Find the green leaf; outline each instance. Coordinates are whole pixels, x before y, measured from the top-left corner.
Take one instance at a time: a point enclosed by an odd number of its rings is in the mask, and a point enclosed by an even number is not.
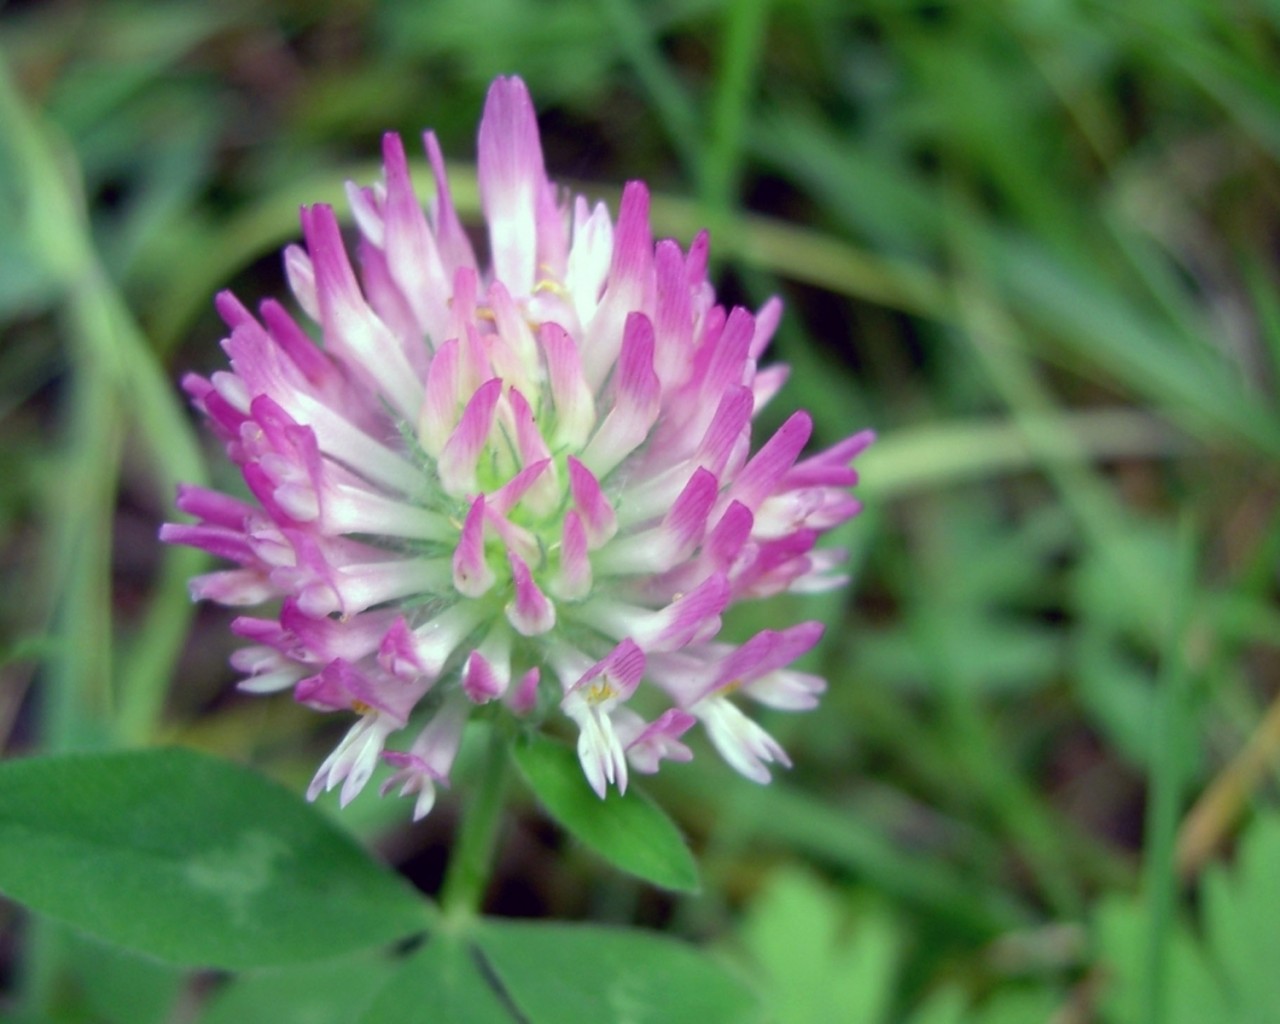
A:
[[[1252,824],[1241,843],[1234,871],[1228,872],[1219,866],[1207,872],[1204,882],[1204,926],[1211,957],[1241,1020],[1264,1020],[1274,1015],[1280,1002],[1280,975],[1275,966],[1276,921],[1280,919],[1280,818],[1273,816],[1259,819]]]
[[[691,946],[644,932],[580,925],[521,923],[487,919],[481,923],[476,940],[506,993],[531,1024],[580,1024],[585,1021],[667,1024],[687,1021],[702,1024],[745,1024],[762,1019],[756,999],[733,975]]]
[[[1101,1002],[1103,1019],[1114,1024],[1137,1024],[1147,1019],[1143,1004],[1143,977],[1147,928],[1144,905],[1140,901],[1108,898],[1095,908],[1093,925],[1098,949],[1097,964],[1108,980]],[[1165,1002],[1167,1024],[1196,1024],[1200,1022],[1233,1020],[1229,1006],[1193,938],[1184,926],[1176,924],[1168,938],[1167,991]]]
[[[469,1024],[510,1024],[524,1019],[505,1002],[496,980],[486,973],[486,967],[476,947],[459,936],[439,932],[404,961],[397,972],[358,1019],[358,1024],[434,1024],[453,1021]]]
[[[0,765],[0,892],[106,940],[172,963],[236,968],[302,962],[387,943],[425,928],[429,910],[411,888],[295,795],[248,769],[192,751],[177,748],[33,758]]]
[[[163,1024],[174,1019],[174,1007],[187,981],[188,971],[107,944],[69,929],[60,929],[59,943],[65,959],[66,976],[63,989],[73,994],[73,1005],[84,1013],[87,1019],[115,1024]]]
[[[222,987],[210,1001],[198,1024],[350,1024],[392,974],[392,965],[384,958],[363,954],[358,957],[248,973],[235,978]]]
[[[590,789],[574,751],[558,743],[538,736],[515,746],[515,761],[529,786],[550,815],[578,839],[616,867],[663,888],[693,893],[699,886],[696,863],[676,825],[658,806],[633,786],[623,795],[612,791],[603,801]]]
[[[1280,999],[1280,978],[1275,969],[1273,952],[1275,923],[1280,917],[1280,819],[1273,815],[1256,819],[1240,840],[1236,862],[1231,868],[1218,865],[1206,872],[1201,892],[1201,939],[1180,920],[1169,929],[1164,1005],[1168,1024],[1196,1024],[1203,1021],[1263,1021],[1273,1019]],[[1112,1024],[1135,1024],[1148,1016],[1144,1000],[1144,945],[1149,927],[1142,902],[1113,899],[1106,900],[1095,913],[1094,925],[1099,964],[1108,979],[1102,1005]]]
[[[1027,991],[1011,990],[998,991],[985,1005],[971,1014],[971,1024],[1025,1024],[1032,1021],[1049,1021],[1061,1010],[1063,995],[1046,988],[1035,988]]]
[[[926,1001],[907,1019],[906,1024],[965,1024],[967,1000],[962,990],[955,986],[949,985],[929,995]]]
[[[887,1021],[896,989],[903,942],[897,921],[882,911],[860,914],[850,935],[839,894],[798,869],[782,869],[776,872],[763,892],[753,902],[744,927],[744,940],[761,973],[771,1011],[770,1020],[780,1024],[806,1024],[830,1021],[853,1021],[870,1024]]]

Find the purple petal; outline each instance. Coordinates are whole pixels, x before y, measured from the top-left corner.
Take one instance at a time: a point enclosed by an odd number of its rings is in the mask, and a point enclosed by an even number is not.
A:
[[[515,593],[514,599],[506,606],[506,615],[512,626],[524,636],[535,636],[547,632],[554,627],[556,620],[555,606],[548,600],[533,580],[527,565],[517,554],[508,551]]]
[[[495,576],[487,563],[485,555],[485,498],[481,494],[472,503],[465,520],[452,561],[454,587],[467,597],[477,598],[487,592],[495,581]]]
[[[605,496],[595,475],[582,462],[570,455],[567,461],[571,493],[575,507],[579,514],[590,546],[594,549],[608,541],[617,532],[617,519],[612,506]]]
[[[476,472],[478,459],[488,440],[489,433],[493,426],[494,414],[504,385],[500,378],[493,378],[481,386],[469,400],[456,427],[446,443],[439,459],[438,467],[441,483],[446,493],[456,497],[471,493],[477,489]]]
[[[533,104],[524,83],[517,77],[500,78],[490,86],[480,124],[478,146],[478,173],[483,211],[488,224],[495,275],[516,295],[525,296],[531,293],[534,285],[537,250],[537,209],[538,191],[545,186],[545,170]]]

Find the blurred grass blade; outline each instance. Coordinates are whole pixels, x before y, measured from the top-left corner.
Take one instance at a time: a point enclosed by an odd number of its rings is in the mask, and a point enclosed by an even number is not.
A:
[[[1170,569],[1167,643],[1162,661],[1153,729],[1144,848],[1144,884],[1147,908],[1144,965],[1143,1024],[1165,1024],[1168,1012],[1168,951],[1177,894],[1175,848],[1182,792],[1190,774],[1187,762],[1188,734],[1191,725],[1188,689],[1190,670],[1187,653],[1192,642],[1196,555],[1195,537],[1190,516],[1183,516],[1175,563]]]
[[[701,163],[697,141],[701,136],[699,116],[693,103],[682,89],[679,78],[672,73],[658,47],[646,20],[648,9],[633,0],[602,0],[605,15],[611,22],[624,55],[632,66],[659,113],[669,141],[689,173],[695,176]]]
[[[708,139],[700,164],[700,192],[709,209],[720,218],[733,209],[741,173],[747,114],[765,40],[770,0],[738,0],[724,8],[725,28],[715,89],[712,99]]]
[[[1239,370],[1231,366],[1221,353],[1206,348],[1193,352],[1116,293],[1080,270],[1068,266],[1028,240],[1005,234],[976,232],[969,239],[979,245],[979,266],[988,268],[1012,310],[1066,347],[1081,361],[1071,368],[1087,374],[1094,365],[1110,371],[1131,390],[1155,401],[1173,417],[1189,426],[1244,440],[1263,453],[1280,456],[1280,425],[1273,410],[1262,406],[1244,386]]]
[[[33,252],[59,279],[65,298],[74,354],[75,384],[68,459],[76,469],[64,480],[69,492],[55,497],[51,518],[62,526],[51,533],[50,559],[56,591],[65,594],[60,663],[65,681],[55,689],[53,705],[64,709],[53,730],[76,730],[68,716],[76,703],[92,711],[90,718],[101,722],[113,703],[109,691],[118,692],[123,709],[117,735],[135,741],[145,738],[154,724],[191,613],[185,592],[185,576],[201,562],[186,553],[170,552],[132,658],[112,686],[111,638],[110,541],[120,456],[128,423],[153,461],[157,503],[167,507],[177,481],[202,482],[204,465],[193,432],[170,383],[93,251],[72,164],[23,103],[0,64],[0,128],[21,171],[27,234]]]
[[[1026,922],[1028,912],[1011,894],[981,887],[936,859],[906,848],[848,811],[779,781],[752,792],[750,829],[755,840],[776,842],[780,845],[852,871],[869,884],[951,924],[955,928],[989,936]],[[722,773],[707,771],[690,781],[690,789],[706,801],[722,802],[725,782]]]

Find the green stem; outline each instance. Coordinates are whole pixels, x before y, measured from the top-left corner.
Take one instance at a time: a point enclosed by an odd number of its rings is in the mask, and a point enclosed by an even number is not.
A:
[[[727,219],[737,198],[743,159],[748,110],[764,47],[768,16],[769,0],[740,0],[726,8],[724,40],[710,116],[708,140],[699,165],[700,196],[716,219]],[[711,225],[714,234],[719,225]]]
[[[1178,881],[1175,868],[1175,849],[1184,783],[1189,776],[1187,764],[1191,722],[1187,698],[1192,669],[1188,662],[1188,634],[1191,630],[1196,559],[1195,534],[1189,513],[1180,522],[1178,556],[1169,581],[1170,603],[1167,643],[1161,665],[1151,742],[1143,865],[1147,930],[1144,953],[1142,1024],[1160,1024],[1169,1018],[1168,980],[1170,969],[1170,935],[1178,894]]]
[[[494,848],[510,769],[509,746],[510,738],[504,730],[496,725],[491,730],[478,791],[466,808],[457,841],[448,866],[440,900],[447,917],[456,921],[474,917],[480,909],[491,874]]]
[[[696,141],[700,135],[701,124],[697,108],[671,70],[660,49],[649,21],[637,0],[605,0],[602,11],[612,24],[614,35],[624,58],[629,62],[658,112],[672,146],[689,173],[696,173],[700,163],[700,154]]]

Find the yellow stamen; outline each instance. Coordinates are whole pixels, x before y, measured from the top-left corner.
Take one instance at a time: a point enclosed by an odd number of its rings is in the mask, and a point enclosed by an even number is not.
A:
[[[541,292],[549,292],[559,297],[564,298],[568,297],[568,293],[563,284],[556,280],[551,278],[542,278],[536,282],[533,290],[535,294]]]
[[[586,700],[591,704],[598,704],[616,695],[616,692],[610,683],[603,678],[592,683],[589,687],[586,694]]]

